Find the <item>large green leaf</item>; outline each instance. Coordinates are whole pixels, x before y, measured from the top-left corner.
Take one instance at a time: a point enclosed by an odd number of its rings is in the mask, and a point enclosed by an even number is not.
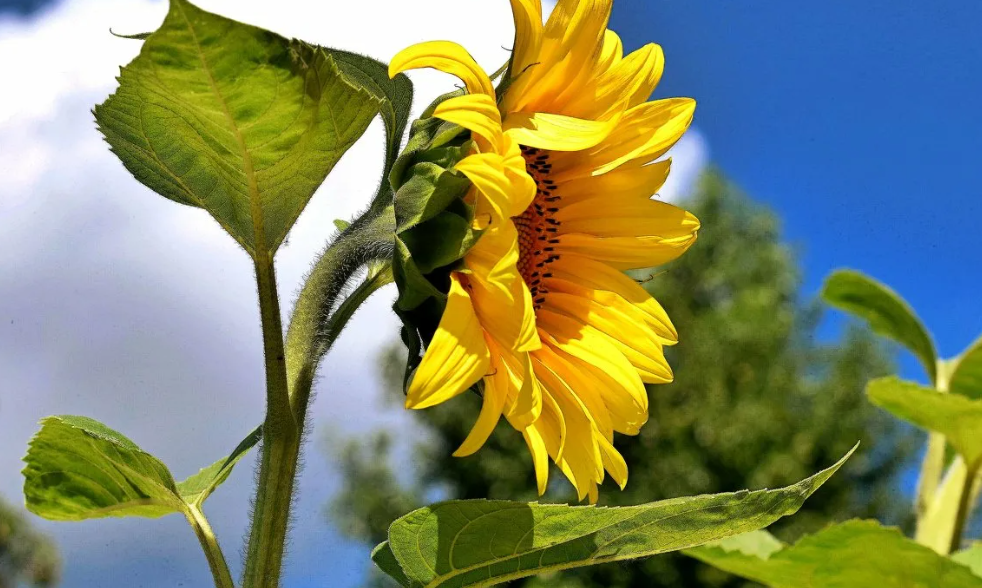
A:
[[[183,512],[184,503],[178,494],[175,482],[167,467],[157,459],[143,451],[125,436],[89,418],[74,416],[54,416],[42,419],[42,428],[32,440],[26,458],[24,493],[28,510],[42,517],[53,520],[79,520],[91,518],[137,516],[154,518],[175,512]]]
[[[729,538],[718,543],[687,550],[686,554],[726,571],[774,588],[982,588],[982,579],[972,574],[968,568],[906,538],[897,529],[881,527],[877,522],[855,520],[829,527],[816,534],[804,537],[794,545],[760,553],[761,534],[750,534]],[[780,542],[770,537],[771,543],[780,546]]]
[[[949,392],[975,399],[982,399],[982,338],[979,338],[962,354],[949,362],[951,372],[949,376]]]
[[[933,381],[936,376],[936,352],[930,336],[925,328],[910,306],[896,293],[886,286],[857,271],[849,270],[837,270],[825,281],[821,296],[830,304],[864,319],[876,333],[894,340],[907,348],[918,358]]]
[[[954,448],[965,460],[972,472],[978,467],[982,458],[982,400],[973,400],[960,395],[942,393],[892,376],[871,381],[866,388],[870,401],[898,417],[931,431],[943,434]]]
[[[697,546],[714,540],[762,528],[798,510],[806,498],[822,485],[850,456],[852,452],[826,470],[787,488],[680,498],[631,507],[603,508],[485,500],[451,501],[420,509],[397,520],[389,529],[388,547],[381,545],[376,549],[376,560],[384,563],[383,570],[391,570],[393,557],[405,576],[404,586],[453,586],[492,585],[540,573],[648,556]]]
[[[55,520],[81,520],[94,518],[138,516],[154,518],[177,512],[185,513],[188,507],[199,507],[215,488],[226,479],[237,461],[259,440],[260,430],[253,431],[231,455],[177,485],[166,466],[120,433],[90,418],[77,416],[54,416],[43,419],[41,428],[31,441],[26,458],[24,493],[28,510],[44,518]]]
[[[231,473],[234,467],[262,438],[262,427],[260,426],[251,432],[233,451],[228,457],[219,460],[176,485],[177,492],[187,504],[199,507],[213,493],[215,489],[225,481]]]
[[[348,148],[360,137],[380,107],[380,100],[370,92],[355,85],[339,71],[338,63],[321,49],[200,10],[185,0],[172,0],[163,26],[147,38],[138,57],[121,70],[118,90],[94,110],[97,122],[113,150],[136,178],[161,195],[181,203],[204,208],[253,256],[273,254],[319,185]]]

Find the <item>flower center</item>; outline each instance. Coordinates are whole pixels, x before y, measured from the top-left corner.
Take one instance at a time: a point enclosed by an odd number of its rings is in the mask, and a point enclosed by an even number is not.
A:
[[[519,255],[517,267],[530,291],[533,301],[534,309],[538,310],[545,301],[546,288],[542,283],[543,278],[551,277],[547,266],[560,258],[554,247],[558,243],[559,221],[552,217],[559,209],[557,205],[560,198],[555,192],[556,187],[553,181],[548,178],[552,166],[549,162],[549,153],[539,149],[521,146],[522,154],[526,162],[526,171],[535,180],[537,187],[536,195],[529,207],[519,216],[512,218],[518,231]]]

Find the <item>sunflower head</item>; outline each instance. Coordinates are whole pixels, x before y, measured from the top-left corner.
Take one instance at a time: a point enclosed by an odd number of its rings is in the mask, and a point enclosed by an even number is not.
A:
[[[649,416],[646,386],[673,380],[663,347],[677,343],[677,332],[662,307],[623,270],[658,267],[682,254],[694,242],[699,223],[689,212],[652,198],[667,178],[671,161],[662,157],[687,129],[695,102],[686,98],[648,100],[662,73],[662,50],[651,44],[625,56],[618,36],[607,28],[611,0],[561,0],[544,25],[539,0],[511,0],[516,29],[514,48],[504,81],[498,86],[460,45],[442,40],[406,48],[391,61],[390,74],[425,66],[457,76],[465,88],[438,100],[414,126],[409,146],[393,171],[398,235],[395,271],[400,292],[396,308],[405,321],[404,337],[413,352],[427,347],[407,386],[407,406],[418,410],[446,401],[472,388],[480,392],[484,403],[477,422],[455,455],[466,456],[479,450],[502,417],[527,440],[540,494],[546,490],[550,460],[574,484],[580,499],[597,500],[598,488],[608,474],[622,488],[627,481],[627,465],[614,446],[615,433],[636,435]]]

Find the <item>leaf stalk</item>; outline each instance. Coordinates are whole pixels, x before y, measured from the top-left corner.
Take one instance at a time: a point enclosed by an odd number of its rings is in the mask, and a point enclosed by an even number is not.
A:
[[[213,576],[216,588],[235,588],[227,563],[213,531],[203,512],[195,506],[189,506],[185,510],[185,515],[196,535],[201,545]]]

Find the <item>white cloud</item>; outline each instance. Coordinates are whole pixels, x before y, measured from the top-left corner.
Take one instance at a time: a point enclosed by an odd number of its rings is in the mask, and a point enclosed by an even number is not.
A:
[[[160,199],[131,178],[97,135],[89,110],[113,89],[118,68],[138,54],[141,42],[111,37],[109,27],[124,34],[155,29],[164,17],[166,2],[141,0],[65,0],[32,20],[0,20],[0,74],[5,90],[0,93],[0,346],[0,493],[12,498],[20,494],[20,459],[40,417],[61,413],[88,414],[124,432],[184,476],[225,453],[261,419],[263,395],[258,320],[250,262],[205,212]],[[447,38],[463,43],[487,69],[496,69],[507,57],[511,25],[507,2],[461,2],[457,0],[360,0],[353,2],[198,0],[201,7],[308,41],[361,52],[384,60],[403,47],[426,39]],[[44,526],[60,540],[67,562],[67,586],[205,586],[207,570],[183,521],[174,516],[158,521],[104,521]],[[405,415],[379,414],[380,385],[375,374],[375,353],[396,335],[397,322],[390,311],[391,288],[368,303],[325,364],[313,413],[315,424],[356,431],[380,422],[404,427]],[[341,162],[304,213],[277,260],[285,313],[315,253],[322,248],[334,218],[349,218],[364,206],[380,174],[382,127],[377,121]],[[310,447],[297,517],[298,533],[319,543],[298,540],[289,575],[295,583],[333,569],[345,571],[333,585],[355,585],[367,554],[341,542],[324,526],[320,508],[334,484],[319,448]],[[248,506],[250,465],[243,466],[208,508],[234,566]],[[660,194],[667,199],[684,190],[706,157],[702,139],[696,134],[677,148],[672,182]],[[420,105],[446,90],[454,80],[433,71],[411,72]]]

